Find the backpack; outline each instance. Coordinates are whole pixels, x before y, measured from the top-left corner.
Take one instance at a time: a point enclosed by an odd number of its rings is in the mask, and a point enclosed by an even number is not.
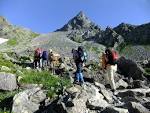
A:
[[[34,57],[35,56],[37,58],[41,58],[42,50],[41,48],[37,48],[35,51]]]
[[[86,51],[83,46],[79,46],[78,49],[79,56],[79,60],[82,62],[86,62],[88,58],[87,52]]]
[[[73,58],[75,62],[78,60],[79,56],[78,52],[79,51],[75,50],[71,53],[73,53]]]
[[[119,58],[119,54],[115,51],[113,50],[111,51],[113,62],[116,63]]]
[[[49,59],[48,58],[48,52],[47,51],[43,51],[42,55],[42,59],[45,60]]]

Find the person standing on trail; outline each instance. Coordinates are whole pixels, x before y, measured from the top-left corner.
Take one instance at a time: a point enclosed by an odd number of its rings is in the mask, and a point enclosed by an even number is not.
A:
[[[42,53],[42,67],[43,69],[47,69],[48,65],[48,51],[44,50]]]
[[[115,73],[117,70],[117,61],[119,56],[117,52],[112,48],[107,48],[105,51],[105,55],[103,55],[103,58],[105,56],[106,66],[107,74],[105,75],[106,83],[110,84],[111,88],[113,92],[116,90],[116,87],[114,79]]]
[[[75,64],[76,64],[77,69],[76,72],[76,81],[75,79],[76,82],[81,84],[81,86],[84,82],[83,74],[82,73],[83,69],[83,65],[87,60],[87,54],[84,48],[85,47],[80,46],[79,45],[78,50],[72,50],[73,55]]]
[[[41,62],[42,58],[42,49],[41,48],[37,48],[34,53],[34,68],[42,68],[42,60]]]

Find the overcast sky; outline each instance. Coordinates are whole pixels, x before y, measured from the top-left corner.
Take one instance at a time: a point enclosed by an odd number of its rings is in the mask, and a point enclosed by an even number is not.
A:
[[[15,25],[17,25],[28,28],[36,32],[42,33],[46,33],[51,32],[61,27],[65,24],[73,17],[78,14],[81,10],[94,22],[103,28],[107,26],[109,26],[114,27],[123,22],[138,25],[136,24],[141,24],[150,22],[150,0],[0,0],[0,15],[5,17],[10,22]]]

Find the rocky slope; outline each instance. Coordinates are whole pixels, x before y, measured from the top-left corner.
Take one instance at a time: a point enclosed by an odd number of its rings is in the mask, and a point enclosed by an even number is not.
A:
[[[31,31],[31,30],[20,27],[13,25],[10,24],[4,17],[0,17],[0,38],[8,39],[9,40],[5,43],[1,44],[0,45],[1,50],[0,48],[1,53],[3,51],[7,52],[5,51],[17,51],[15,50],[19,51],[17,50],[21,51],[26,49],[27,47],[28,49],[28,44],[29,44],[32,38],[34,38],[40,34],[38,34]]]

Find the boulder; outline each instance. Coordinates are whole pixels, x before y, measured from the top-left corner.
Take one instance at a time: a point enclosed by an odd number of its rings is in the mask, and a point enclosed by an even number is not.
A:
[[[101,94],[104,96],[105,100],[109,103],[113,103],[113,94],[105,89],[100,89]]]
[[[46,98],[46,94],[40,89],[42,88],[34,88],[32,89],[28,89],[15,95],[13,99],[13,103],[12,110],[13,113],[33,113],[37,111],[38,109],[39,111],[40,103],[43,102]]]
[[[87,100],[86,104],[89,109],[94,110],[102,110],[108,106],[110,105],[102,98],[98,98],[93,96],[94,97],[91,97]]]
[[[17,89],[17,84],[16,75],[10,73],[0,72],[0,90],[12,91],[16,89]]]
[[[96,112],[92,110],[97,109],[103,109],[107,106],[110,105],[104,100],[104,96],[103,95],[99,93],[99,89],[93,85],[89,83],[85,82],[83,86],[81,88],[79,85],[75,85],[75,86],[68,89],[66,89],[66,93],[63,93],[65,94],[61,96],[58,102],[62,109],[63,107],[63,111],[67,111],[67,113],[96,113]]]
[[[139,103],[134,102],[130,102],[125,105],[128,109],[130,113],[150,113],[150,111],[142,105]]]
[[[102,113],[129,113],[128,110],[128,109],[121,108],[113,107],[107,107],[106,109],[101,112]]]
[[[121,79],[116,83],[116,88],[120,89],[124,89],[128,87],[128,83]]]
[[[131,77],[135,80],[144,80],[143,73],[143,71],[141,69],[134,61],[127,59],[123,57],[119,58],[119,59],[117,63],[118,67],[118,72],[126,77],[130,77],[129,78]]]

